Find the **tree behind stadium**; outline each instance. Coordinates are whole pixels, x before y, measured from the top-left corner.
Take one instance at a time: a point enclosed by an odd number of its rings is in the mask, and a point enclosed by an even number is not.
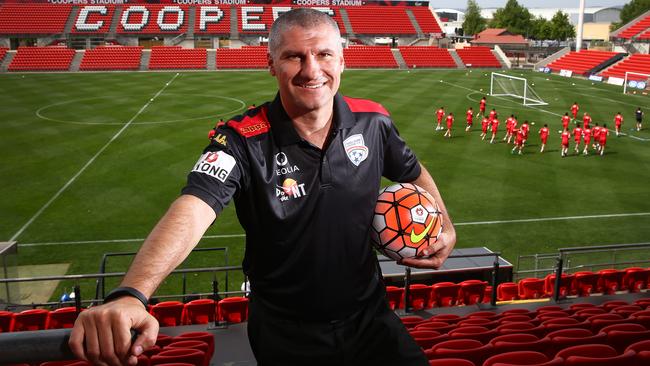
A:
[[[494,14],[492,19],[489,24],[490,28],[506,28],[509,32],[513,34],[528,35],[532,30],[532,22],[533,18],[529,11],[518,3],[517,0],[508,0],[504,8],[498,9]]]
[[[621,21],[617,23],[611,23],[610,30],[614,31],[650,9],[650,0],[633,0],[628,3],[624,5],[621,11],[620,16]]]
[[[465,35],[474,35],[483,31],[486,27],[487,23],[485,19],[481,16],[480,12],[481,10],[475,0],[468,0],[465,15],[465,19],[463,23],[463,30]]]

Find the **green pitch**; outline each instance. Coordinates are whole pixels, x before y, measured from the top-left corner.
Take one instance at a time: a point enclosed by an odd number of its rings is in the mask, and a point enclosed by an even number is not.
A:
[[[478,100],[489,91],[489,71],[348,71],[344,74],[341,89],[345,95],[376,100],[389,109],[402,135],[435,178],[458,229],[458,247],[488,246],[514,263],[518,255],[554,252],[560,247],[605,244],[647,242],[650,237],[650,129],[650,117],[644,131],[630,131],[634,124],[633,110],[640,106],[650,115],[650,100],[647,96],[622,94],[619,87],[531,72],[508,72],[528,79],[548,105],[529,108],[510,98],[488,97],[488,109],[497,108],[501,122],[498,143],[492,145],[480,139],[480,123],[469,133],[465,132],[465,112],[470,105],[478,112]],[[219,118],[228,118],[254,103],[258,105],[275,97],[275,80],[264,72],[200,72],[192,73],[132,73],[0,74],[0,183],[0,240],[16,239],[20,244],[18,261],[22,265],[71,263],[68,273],[96,273],[103,252],[135,251],[183,186],[187,174],[207,143],[207,132]],[[575,100],[600,125],[606,122],[611,131],[605,156],[559,155],[561,117]],[[244,239],[233,208],[229,207],[209,230],[200,247],[229,247],[229,265],[239,265],[243,255]],[[505,133],[505,118],[512,113],[533,123],[524,155],[510,155],[510,146],[500,141]],[[443,138],[444,131],[435,131],[434,112],[440,105],[457,117],[451,140]],[[193,254],[184,267],[201,267],[226,264],[222,254]],[[211,274],[191,276],[187,292],[209,292]],[[545,154],[540,154],[537,130],[546,122],[552,130]],[[617,138],[613,131],[613,116],[618,111],[623,112],[625,136]],[[178,292],[179,275],[167,280],[160,293]],[[124,270],[129,259],[110,259],[108,271]],[[81,282],[84,298],[94,295],[94,281]],[[242,275],[233,273],[229,279],[231,291],[239,289]]]

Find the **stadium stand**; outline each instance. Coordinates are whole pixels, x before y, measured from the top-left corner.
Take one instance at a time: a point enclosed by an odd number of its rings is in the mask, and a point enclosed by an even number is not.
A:
[[[625,72],[629,71],[634,72],[645,74],[650,74],[650,55],[646,55],[639,53],[630,56],[622,61],[615,64],[601,72],[600,75],[608,77],[612,76],[621,78],[625,77]],[[641,78],[641,75],[636,77]]]
[[[420,67],[451,68],[456,68],[457,66],[454,60],[447,49],[430,46],[400,46],[399,50],[408,68]]]
[[[179,46],[163,46],[161,47],[153,47],[151,51],[151,55],[149,63],[149,69],[205,69],[207,65],[207,50],[202,48],[186,49],[182,48]]]
[[[68,70],[75,54],[75,50],[62,47],[19,47],[15,56],[12,60],[9,66],[9,71],[36,71],[40,70],[47,71],[64,71]]]
[[[396,61],[389,47],[387,46],[351,46],[343,49],[346,66],[354,68],[397,68],[398,66]]]
[[[479,67],[486,67],[501,68],[502,66],[498,59],[494,55],[489,47],[477,46],[473,47],[466,47],[461,49],[455,50],[467,68],[468,67],[476,68]]]
[[[0,8],[0,34],[58,34],[63,33],[69,15],[72,8],[72,5],[34,4],[11,4],[5,3]]]
[[[139,70],[142,52],[142,46],[101,46],[91,50],[86,50],[80,65],[80,70],[84,71],[99,70]]]
[[[597,67],[618,55],[618,53],[614,52],[587,50],[582,50],[578,52],[571,52],[547,65],[552,71],[570,70],[579,75],[585,75],[596,70]]]
[[[428,8],[416,6],[417,7],[407,7],[406,9],[411,11],[415,17],[419,26],[424,33],[429,34],[438,34],[442,35],[443,32],[441,28],[436,19]]]
[[[188,16],[189,7],[176,5],[131,5],[123,7],[117,31],[118,34],[181,34],[187,32],[189,14]]]
[[[264,68],[268,67],[267,50],[267,46],[247,46],[237,49],[225,49],[227,48],[218,49],[216,53],[216,65],[218,69],[247,69]]]
[[[646,31],[650,28],[650,14],[647,14],[646,16],[633,23],[629,25],[624,29],[616,35],[617,38],[630,39],[636,36],[640,33]]]
[[[195,34],[202,34],[230,35],[231,14],[230,9],[226,8],[209,6],[201,6],[199,7],[195,7],[196,15],[196,19],[194,29]]]
[[[85,34],[100,34],[107,33],[111,26],[111,22],[115,13],[116,7],[111,5],[97,5],[93,6],[87,6],[81,7],[72,27],[71,33],[76,35]]]
[[[416,34],[416,31],[407,14],[404,7],[374,6],[366,6],[362,7],[349,7],[345,9],[355,34],[376,35],[389,35],[412,34]]]

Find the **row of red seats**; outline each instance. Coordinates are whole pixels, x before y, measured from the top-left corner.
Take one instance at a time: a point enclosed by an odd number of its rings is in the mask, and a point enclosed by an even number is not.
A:
[[[151,51],[151,56],[149,64],[149,69],[174,69],[178,68],[189,69],[205,69],[207,65],[207,50],[202,48],[188,49],[184,49],[180,47],[153,47]]]
[[[135,70],[139,69],[140,65],[142,50],[142,46],[101,46],[91,50],[86,50],[80,66],[80,70]]]
[[[416,32],[406,12],[404,7],[374,6],[365,6],[363,7],[352,7],[346,8],[347,14],[353,30],[357,34],[415,34]]]
[[[390,49],[388,46],[349,46],[351,47],[344,48],[343,51],[346,66],[354,68],[372,67],[387,68],[397,68],[398,66]]]
[[[219,69],[253,68],[264,68],[268,67],[267,46],[252,46],[250,47],[245,47],[237,49],[219,49],[216,53],[216,67]]]
[[[400,46],[399,50],[408,68],[421,67],[437,67],[454,68],[457,66],[448,49],[429,46]]]
[[[9,71],[20,71],[43,70],[66,71],[68,70],[75,54],[75,50],[56,46],[58,47],[19,47],[8,68]]]
[[[630,39],[640,33],[647,30],[650,26],[650,14],[630,26],[618,34],[618,38]]]
[[[72,5],[34,4],[9,4],[5,3],[0,8],[0,33],[21,34],[50,34],[63,33],[67,20],[72,8]]]
[[[572,71],[578,74],[584,74],[616,55],[618,54],[615,52],[588,50],[582,50],[578,52],[571,52],[548,64],[547,66],[554,71],[558,71],[563,69]]]
[[[177,301],[166,301],[150,306],[149,311],[159,322],[161,326],[174,326],[194,324],[205,324],[216,321],[223,321],[231,323],[239,323],[247,320],[248,314],[248,298],[242,297],[229,297],[216,302],[210,299],[200,299],[191,301],[185,304]],[[6,332],[29,331],[49,329],[69,328],[73,326],[78,314],[75,307],[65,307],[51,311],[46,309],[31,309],[16,313],[8,311],[0,311],[0,332]]]
[[[563,274],[560,283],[560,297],[573,296],[589,296],[594,293],[613,294],[619,291],[627,291],[633,293],[647,288],[650,277],[650,268],[631,267],[624,270],[610,269],[604,269],[597,272],[582,271],[571,274]],[[497,297],[499,301],[520,300],[550,297],[554,294],[555,274],[549,274],[544,279],[526,278],[514,283],[501,283],[497,288]]]
[[[433,15],[433,13],[426,7],[409,7],[409,8],[415,17],[421,29],[425,34],[438,33],[442,34],[443,32],[440,26]]]
[[[488,67],[501,68],[502,66],[499,61],[494,55],[489,47],[477,46],[467,47],[461,49],[457,49],[456,51],[458,55],[466,66],[474,68],[479,67]]]
[[[422,284],[412,284],[409,288],[409,307],[414,310],[420,310],[435,307],[446,307],[458,305],[470,305],[482,302],[489,302],[491,294],[492,287],[488,286],[487,282],[478,280],[468,280],[460,283],[444,282],[437,283],[430,286]],[[405,289],[393,286],[386,286],[386,294],[389,305],[392,309],[400,309],[405,307]]]
[[[626,72],[634,72],[646,74],[650,74],[650,54],[633,54],[603,71],[600,75],[607,77],[613,76],[616,77],[624,78]],[[633,80],[647,80],[648,77],[636,76],[637,79],[633,79],[635,76],[631,76]],[[650,37],[650,32],[648,34]]]

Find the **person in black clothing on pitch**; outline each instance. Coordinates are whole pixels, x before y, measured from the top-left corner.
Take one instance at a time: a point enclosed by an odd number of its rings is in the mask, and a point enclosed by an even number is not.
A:
[[[251,285],[248,331],[251,347],[259,365],[427,365],[426,357],[388,306],[376,256],[369,242],[369,230],[382,175],[394,181],[415,183],[431,193],[440,206],[445,224],[441,237],[424,252],[428,257],[404,259],[402,264],[422,268],[439,268],[456,244],[455,230],[434,181],[399,135],[387,111],[379,103],[341,96],[338,92],[344,61],[337,24],[328,16],[316,10],[303,8],[290,11],[280,16],[272,26],[269,37],[269,72],[277,79],[279,91],[274,100],[249,110],[217,129],[224,138],[209,144],[189,174],[187,185],[145,241],[121,285],[107,296],[107,303],[81,313],[72,331],[69,344],[77,356],[103,365],[135,364],[136,356],[155,343],[159,323],[142,306],[170,271],[181,263],[229,201],[234,198],[238,217],[246,233],[246,250],[243,266]],[[141,333],[131,345],[129,328]]]

